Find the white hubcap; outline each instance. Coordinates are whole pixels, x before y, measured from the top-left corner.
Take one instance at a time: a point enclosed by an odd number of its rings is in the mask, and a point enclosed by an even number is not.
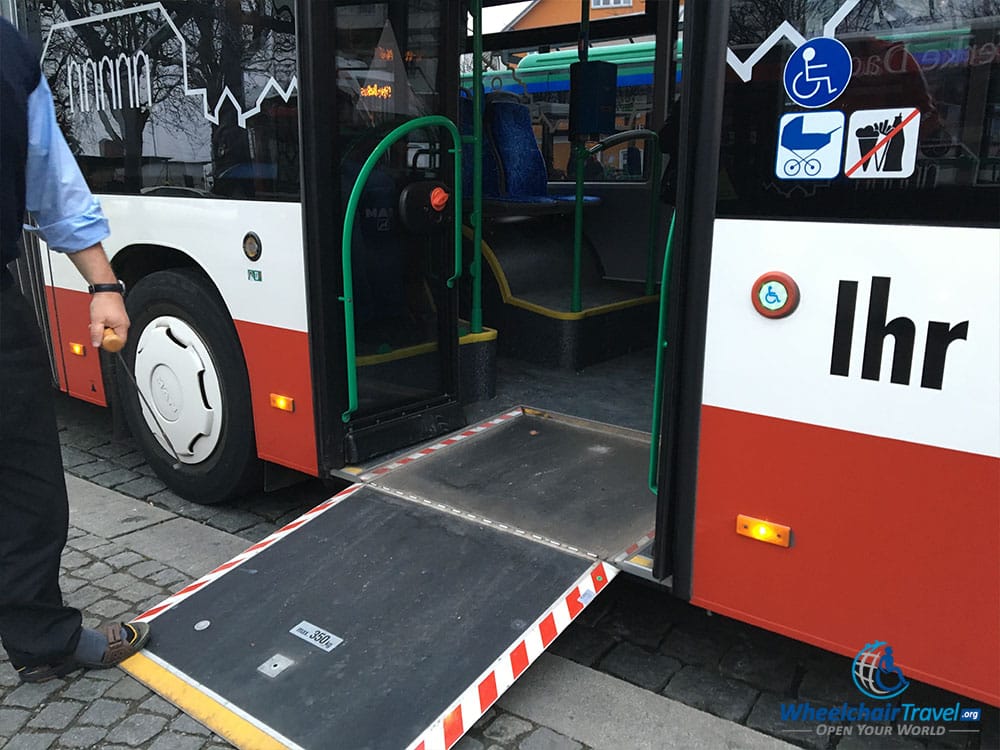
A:
[[[217,371],[204,341],[190,326],[174,316],[161,316],[151,321],[140,334],[135,359],[135,379],[143,397],[140,401],[143,415],[151,432],[166,452],[186,464],[196,464],[205,460],[217,446],[222,428],[222,398]]]

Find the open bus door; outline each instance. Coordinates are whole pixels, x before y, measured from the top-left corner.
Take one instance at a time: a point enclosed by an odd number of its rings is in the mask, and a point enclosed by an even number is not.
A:
[[[457,56],[455,34],[443,33],[445,19],[457,17],[457,3],[443,0],[416,7],[406,2],[301,4],[299,12],[305,231],[310,281],[312,352],[322,470],[328,472],[456,429],[465,423],[459,402],[457,277],[462,273],[455,249],[459,191],[453,168],[455,146],[447,122],[425,118],[454,110],[457,87],[444,60]]]

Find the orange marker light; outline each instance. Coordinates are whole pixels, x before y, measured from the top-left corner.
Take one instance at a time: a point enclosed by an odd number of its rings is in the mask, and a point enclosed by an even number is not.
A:
[[[445,190],[439,187],[435,187],[430,194],[430,202],[431,206],[435,211],[439,212],[443,211],[446,207],[450,198],[450,194]]]
[[[274,408],[288,412],[294,412],[294,398],[277,394],[271,393],[270,396],[270,406]]]
[[[72,354],[74,355],[83,357],[86,353],[86,346],[83,344],[70,342],[69,347]]]
[[[737,533],[755,540],[783,547],[789,547],[791,539],[791,530],[789,526],[784,525],[740,514],[737,518]]]

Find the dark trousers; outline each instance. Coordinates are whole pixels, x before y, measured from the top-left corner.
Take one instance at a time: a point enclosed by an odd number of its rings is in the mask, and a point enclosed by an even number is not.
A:
[[[6,269],[0,268],[0,638],[14,666],[25,667],[49,663],[74,651],[80,636],[81,615],[78,610],[64,606],[58,581],[61,552],[67,540],[68,506],[54,407],[54,399],[47,353],[30,305],[19,292]]]

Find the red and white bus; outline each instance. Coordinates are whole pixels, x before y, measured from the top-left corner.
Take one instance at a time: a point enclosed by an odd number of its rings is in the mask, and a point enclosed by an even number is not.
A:
[[[126,286],[133,325],[123,359],[130,374],[86,345],[86,291],[64,258],[35,247],[20,270],[51,340],[54,379],[64,392],[120,411],[153,468],[177,492],[205,503],[226,500],[287,469],[319,477],[347,477],[484,522],[519,529],[547,544],[659,582],[696,605],[851,656],[878,638],[890,642],[905,674],[996,705],[1000,702],[1000,51],[1000,19],[974,3],[840,2],[784,18],[767,3],[733,0],[729,13],[687,0],[681,76],[673,56],[679,17],[674,2],[646,2],[643,12],[590,22],[486,34],[481,43],[511,65],[526,52],[576,45],[582,27],[592,43],[657,40],[651,79],[619,77],[613,128],[639,153],[602,161],[602,133],[576,133],[569,81],[471,97],[459,86],[468,4],[454,0],[313,3],[264,0],[100,4],[59,0],[20,20],[38,39],[62,126],[112,224],[108,253]],[[680,92],[677,203],[669,263],[662,257],[672,208],[660,210],[653,136]],[[580,257],[574,258],[574,165],[553,163],[570,142],[587,142],[601,172],[585,174]],[[455,252],[456,151],[465,161],[464,246]],[[394,487],[388,478],[424,460],[441,471]],[[479,113],[483,162],[475,162]]]

